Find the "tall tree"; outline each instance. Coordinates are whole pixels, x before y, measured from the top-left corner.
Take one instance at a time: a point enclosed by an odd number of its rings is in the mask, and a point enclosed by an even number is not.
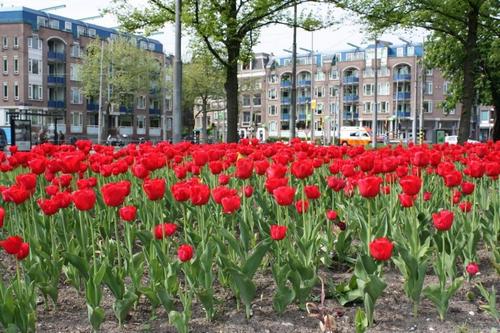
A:
[[[293,22],[287,10],[294,6],[309,2],[326,2],[326,0],[221,0],[217,1],[199,0],[184,0],[182,17],[184,24],[188,29],[192,29],[205,43],[210,52],[225,69],[225,81],[224,85],[227,101],[227,141],[232,142],[238,141],[238,61],[250,57],[252,45],[256,42],[260,28],[273,24],[284,24],[292,27]],[[147,6],[133,7],[128,0],[113,0],[113,4],[108,11],[115,14],[125,28],[131,31],[141,29],[152,31],[162,28],[166,22],[174,21],[174,0],[147,0]],[[301,15],[296,25],[308,29],[314,29],[331,24],[327,22],[322,24],[311,13]],[[323,11],[323,15],[327,15],[327,11]]]
[[[202,120],[201,143],[206,143],[208,139],[207,124],[209,102],[212,100],[219,100],[224,97],[224,69],[214,58],[212,54],[205,49],[195,49],[192,60],[184,66],[184,70],[183,89],[184,93],[183,98],[185,104],[194,106],[197,105],[201,106]]]
[[[137,96],[149,96],[151,91],[160,92],[165,84],[163,68],[160,60],[156,58],[149,52],[139,48],[129,39],[122,37],[109,42],[103,42],[98,38],[94,40],[87,46],[80,72],[83,84],[82,89],[87,97],[97,100],[102,89],[102,103],[105,108],[107,117],[99,130],[104,131],[102,137],[106,137],[111,127],[109,117],[111,106],[125,106],[129,109],[134,107]],[[102,88],[100,84],[101,61],[102,54]]]
[[[480,39],[479,30],[483,28],[490,29],[492,33],[498,36],[500,32],[500,27],[498,23],[498,12],[500,7],[498,0],[366,0],[331,0],[359,14],[368,21],[372,29],[380,31],[393,27],[406,28],[420,27],[440,34],[454,40],[460,47],[462,57],[460,63],[460,68],[462,79],[460,98],[462,105],[458,141],[462,143],[469,139],[472,106],[476,97],[475,83],[479,73],[478,69],[480,60],[478,43]]]

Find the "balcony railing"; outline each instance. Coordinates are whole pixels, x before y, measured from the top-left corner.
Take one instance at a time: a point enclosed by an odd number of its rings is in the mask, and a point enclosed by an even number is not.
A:
[[[410,81],[411,79],[411,74],[394,74],[393,76],[393,80],[396,81]]]
[[[290,104],[291,102],[291,98],[289,97],[282,97],[281,100],[281,104]]]
[[[149,114],[154,114],[159,115],[160,113],[160,109],[158,108],[149,108]]]
[[[292,82],[290,81],[281,81],[280,86],[284,88],[288,88],[292,86]]]
[[[86,109],[89,111],[97,111],[99,108],[99,104],[95,103],[87,103],[87,105]]]
[[[64,61],[65,59],[65,54],[64,52],[60,52],[48,51],[47,58],[53,60],[57,60]]]
[[[355,76],[344,76],[343,81],[344,84],[355,84],[359,83],[359,77]]]
[[[281,120],[284,121],[289,121],[290,119],[290,114],[286,113],[288,114],[281,114]]]
[[[343,98],[344,102],[355,102],[359,100],[359,95],[344,95]]]
[[[311,97],[304,96],[300,96],[297,98],[297,102],[300,104],[304,104],[312,102],[311,101]]]
[[[48,107],[51,108],[63,108],[65,107],[65,103],[64,101],[54,100],[49,100],[48,103]]]
[[[47,80],[48,83],[51,84],[63,84],[65,83],[65,79],[64,76],[52,75],[48,75]]]
[[[297,85],[300,86],[310,86],[311,84],[311,80],[298,80]]]
[[[394,99],[403,100],[410,99],[411,95],[411,93],[409,92],[396,92],[398,93],[394,94]]]
[[[403,118],[410,118],[411,116],[411,112],[407,111],[406,112],[404,111],[398,111],[397,114],[398,117]]]

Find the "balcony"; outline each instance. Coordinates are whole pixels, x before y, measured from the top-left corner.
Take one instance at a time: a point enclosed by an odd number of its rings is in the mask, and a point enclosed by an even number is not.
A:
[[[98,111],[99,107],[99,104],[95,103],[87,103],[87,105],[86,109],[89,111]]]
[[[411,81],[411,74],[394,74],[393,76],[393,80],[396,81]]]
[[[306,119],[306,115],[305,113],[302,113],[298,114],[298,120],[301,121],[305,121]]]
[[[54,100],[49,100],[48,103],[48,107],[51,108],[63,108],[65,107],[65,103],[64,101]]]
[[[411,93],[409,92],[396,92],[398,93],[394,94],[394,99],[401,100],[405,100],[410,99],[411,95]]]
[[[65,84],[65,77],[63,76],[55,75],[51,75],[49,74],[47,78],[48,85],[49,84]]]
[[[64,52],[60,52],[48,51],[47,55],[48,59],[49,60],[64,61],[65,59],[65,54]]]
[[[298,80],[297,85],[300,86],[311,86],[311,80]]]
[[[344,95],[343,98],[344,102],[351,103],[357,102],[359,99],[359,95]]]
[[[359,77],[355,76],[345,76],[343,79],[343,83],[346,84],[358,84],[359,82]]]
[[[404,111],[398,111],[397,114],[398,117],[401,118],[410,118],[411,116],[411,112],[407,111],[406,112]]]
[[[87,134],[90,135],[97,135],[98,133],[98,126],[96,125],[88,125],[86,131],[87,129]]]
[[[289,121],[290,119],[290,114],[286,113],[288,114],[281,114],[281,120],[284,121]]]
[[[304,104],[312,102],[311,101],[311,97],[305,96],[300,96],[297,98],[297,102],[300,104]]]
[[[343,114],[343,118],[344,120],[355,119],[359,118],[359,113],[345,112]]]
[[[159,115],[160,113],[160,109],[158,108],[149,108],[149,114]]]
[[[291,98],[289,97],[282,97],[281,100],[281,104],[290,104],[291,102]]]
[[[281,81],[280,86],[283,88],[290,88],[292,86],[292,82],[290,81]]]

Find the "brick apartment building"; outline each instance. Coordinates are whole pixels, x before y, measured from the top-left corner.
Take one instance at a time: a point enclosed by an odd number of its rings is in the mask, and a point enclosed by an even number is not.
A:
[[[299,54],[297,60],[297,136],[310,138],[312,126],[316,138],[324,137],[331,142],[339,123],[343,126],[372,126],[372,112],[374,112],[375,78],[374,72],[375,44],[362,49],[353,49],[326,54]],[[424,141],[435,142],[438,129],[449,135],[457,135],[461,107],[444,111],[440,104],[446,99],[448,84],[438,69],[422,69],[421,61],[423,53],[422,44],[393,45],[379,44],[377,48],[378,88],[377,96],[378,112],[377,131],[392,139],[407,140],[411,138],[415,114],[419,115],[422,108]],[[240,137],[256,137],[260,139],[289,137],[291,106],[292,70],[291,57],[277,57],[264,53],[257,53],[251,62],[241,65],[239,71],[240,93],[240,110],[239,125]],[[490,134],[493,123],[493,111],[490,107],[482,106],[473,112],[471,137],[485,141]],[[211,119],[213,126],[220,132],[219,126],[225,126],[225,114],[221,112],[214,112]],[[201,119],[196,119],[196,127],[201,127]],[[316,106],[312,117],[311,104]],[[419,119],[417,119],[417,132],[419,129]]]
[[[0,8],[0,56],[1,66],[0,83],[1,87],[0,104],[0,127],[10,127],[10,115],[31,121],[33,137],[43,127],[53,133],[57,121],[57,131],[65,133],[66,141],[72,137],[97,140],[98,101],[83,97],[78,71],[86,46],[97,37],[106,41],[116,38],[119,33],[115,30],[29,8]],[[152,89],[148,96],[138,96],[133,110],[115,106],[111,110],[111,127],[117,128],[119,133],[133,140],[142,137],[153,140],[160,140],[162,136],[162,117],[167,116],[167,137],[171,137],[171,113],[169,100],[165,92]],[[169,60],[163,52],[163,45],[155,40],[139,36],[128,36],[138,47],[148,51],[164,65],[169,65]]]

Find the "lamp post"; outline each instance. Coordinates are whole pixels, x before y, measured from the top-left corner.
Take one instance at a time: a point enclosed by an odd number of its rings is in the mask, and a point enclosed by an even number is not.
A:
[[[174,71],[174,88],[173,111],[173,143],[179,143],[182,139],[182,112],[181,108],[182,94],[182,71],[181,48],[181,15],[182,5],[181,0],[176,0],[175,5],[175,48]]]

